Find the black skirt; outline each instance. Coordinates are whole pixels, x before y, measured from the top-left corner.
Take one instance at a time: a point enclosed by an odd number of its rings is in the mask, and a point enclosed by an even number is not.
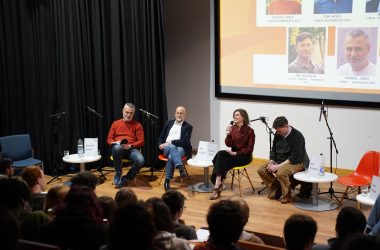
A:
[[[214,166],[211,178],[211,183],[215,184],[216,175],[221,175],[223,180],[225,178],[228,171],[233,168],[238,166],[242,166],[246,165],[251,162],[252,158],[251,154],[230,155],[227,151],[223,150],[222,150],[217,153],[212,161]]]

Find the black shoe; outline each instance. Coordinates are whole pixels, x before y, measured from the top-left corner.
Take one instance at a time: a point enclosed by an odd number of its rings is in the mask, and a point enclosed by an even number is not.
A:
[[[186,172],[183,165],[179,165],[178,168],[178,169],[180,173],[180,177],[183,178],[187,176]]]
[[[171,189],[170,184],[170,179],[165,179],[164,186],[165,191],[167,191]]]
[[[118,189],[119,189],[125,186],[128,186],[131,181],[131,180],[128,179],[124,176],[123,176],[120,181],[115,187]]]
[[[303,182],[301,183],[300,192],[296,195],[299,197],[303,199],[306,199],[311,197],[312,191],[312,185],[311,183],[307,183]]]

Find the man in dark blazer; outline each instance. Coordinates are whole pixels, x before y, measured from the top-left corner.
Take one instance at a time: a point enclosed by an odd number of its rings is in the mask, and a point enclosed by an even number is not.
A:
[[[366,12],[368,13],[379,12],[380,8],[379,10],[380,6],[379,7],[380,3],[380,0],[371,0],[366,2]]]
[[[191,154],[192,148],[190,140],[193,127],[185,121],[186,115],[186,110],[184,106],[180,106],[176,108],[175,116],[175,120],[170,120],[166,122],[162,131],[159,137],[158,142],[159,148],[168,159],[166,166],[166,171],[165,182],[164,186],[165,190],[170,190],[170,181],[173,177],[174,168],[178,168],[180,172],[181,177],[185,177],[186,173],[181,159],[185,154],[189,158],[191,158]]]

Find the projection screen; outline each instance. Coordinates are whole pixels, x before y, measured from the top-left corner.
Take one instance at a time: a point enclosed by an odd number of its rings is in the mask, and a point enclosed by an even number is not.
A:
[[[370,8],[371,1],[357,1],[285,0],[215,0],[214,4],[215,28],[215,61],[216,97],[245,98],[256,100],[263,100],[311,103],[319,103],[323,100],[331,104],[358,106],[380,107],[380,69],[379,32],[380,16],[379,9]]]

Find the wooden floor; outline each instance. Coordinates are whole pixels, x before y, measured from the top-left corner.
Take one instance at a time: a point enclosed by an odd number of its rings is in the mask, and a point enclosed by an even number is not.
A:
[[[318,230],[316,238],[316,243],[325,243],[327,239],[335,236],[335,222],[337,214],[339,210],[325,211],[321,212],[307,211],[296,208],[293,204],[282,204],[278,201],[269,200],[267,197],[267,189],[258,196],[257,191],[263,187],[256,171],[257,167],[263,162],[259,160],[255,160],[252,166],[247,169],[256,190],[254,194],[247,181],[243,183],[243,198],[248,202],[250,209],[250,217],[246,229],[275,235],[282,236],[282,231],[285,220],[291,215],[295,213],[300,213],[312,216],[318,222]],[[186,188],[188,185],[203,181],[203,169],[187,167],[191,181],[186,180],[182,185],[178,176],[178,171],[175,172],[175,177],[171,184],[172,188],[175,188],[182,192],[187,198],[186,203],[186,210],[183,216],[186,224],[193,225],[197,228],[207,226],[205,217],[209,206],[213,201],[208,200],[210,193],[203,193],[193,192]],[[163,194],[164,190],[163,186],[158,184],[161,172],[155,172],[152,181],[150,181],[150,172],[142,173],[137,176],[137,186],[133,183],[130,185],[137,194],[139,199],[144,200],[153,196],[159,197]],[[117,191],[112,184],[113,175],[113,171],[103,171],[107,179],[104,183],[97,186],[96,191],[98,196],[107,195],[114,197]],[[222,193],[222,197],[230,197],[239,195],[239,190],[236,184],[233,191],[230,188],[230,180],[226,180],[227,187]],[[68,175],[60,177],[49,184],[48,188],[63,182],[68,181],[71,176]],[[367,218],[371,208],[363,205],[361,209]],[[330,185],[329,183],[319,185],[321,192],[327,191]],[[342,206],[357,206],[356,202],[345,200]],[[334,183],[333,187],[335,191],[343,191],[343,187],[337,183]],[[95,175],[101,175],[93,169]],[[106,166],[105,170],[113,170]],[[47,181],[53,177],[47,176]]]

